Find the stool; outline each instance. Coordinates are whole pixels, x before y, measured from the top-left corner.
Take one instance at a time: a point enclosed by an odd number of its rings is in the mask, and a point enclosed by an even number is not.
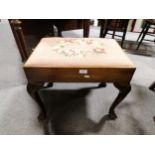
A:
[[[148,32],[150,28],[151,29],[155,29],[155,20],[151,19],[150,20],[146,20],[144,21],[144,25],[142,30],[137,40],[137,42],[138,42],[140,38],[140,41],[137,47],[137,51],[138,50],[143,40],[154,42],[155,42],[155,40],[152,40],[144,39],[146,35],[149,35],[155,37],[154,35]]]
[[[130,81],[135,71],[135,67],[122,50],[118,43],[113,39],[91,38],[43,38],[38,45],[34,51],[25,63],[24,68],[28,81],[27,89],[28,93],[32,96],[41,108],[41,112],[38,118],[40,120],[44,119],[48,121],[48,117],[46,117],[46,110],[38,93],[39,90],[44,87],[44,83],[49,82],[51,87],[54,82],[100,82],[104,85],[105,82],[109,82],[114,83],[114,85],[119,91],[118,95],[112,104],[109,110],[109,118],[113,120],[117,118],[115,111],[116,106],[124,99],[131,89]]]

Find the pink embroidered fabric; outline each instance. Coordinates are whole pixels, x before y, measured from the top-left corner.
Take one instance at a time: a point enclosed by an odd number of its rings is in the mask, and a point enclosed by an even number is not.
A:
[[[135,67],[122,50],[118,44],[114,39],[92,38],[43,38],[38,45],[25,64],[24,67],[31,67],[50,68],[48,67],[55,68],[64,68],[62,67],[69,68],[104,68],[102,67],[112,68]]]

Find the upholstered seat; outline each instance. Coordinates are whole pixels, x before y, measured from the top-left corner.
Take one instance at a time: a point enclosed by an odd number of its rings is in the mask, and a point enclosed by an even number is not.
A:
[[[38,81],[46,81],[57,82],[55,81],[64,82],[79,82],[100,81],[98,82],[105,81],[110,82],[112,81],[129,82],[132,76],[135,69],[134,65],[128,58],[114,39],[89,38],[43,38],[38,45],[25,64],[24,67],[28,79],[33,81],[36,75]]]
[[[28,67],[51,68],[64,68],[74,68],[72,67],[79,68],[101,68],[106,67],[111,68],[109,67],[116,68],[133,67],[133,65],[131,61],[127,58],[125,54],[117,43],[114,39],[110,39],[90,38],[77,38],[79,39],[71,38],[43,38],[34,51],[26,63],[24,67]]]

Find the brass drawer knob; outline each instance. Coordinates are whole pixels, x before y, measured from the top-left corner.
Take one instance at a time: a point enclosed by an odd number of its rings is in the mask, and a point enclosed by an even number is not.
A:
[[[84,78],[90,78],[90,75],[84,75]]]

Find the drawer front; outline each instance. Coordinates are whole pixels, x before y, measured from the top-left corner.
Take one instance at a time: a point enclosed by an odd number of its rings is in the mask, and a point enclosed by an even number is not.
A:
[[[133,68],[124,69],[120,68],[72,68],[63,68],[45,69],[41,68],[39,69],[33,68],[35,69],[30,68],[32,69],[25,69],[25,70],[28,80],[34,81],[38,81],[61,82],[103,82],[101,81],[106,82],[130,82],[131,79],[135,69]]]

